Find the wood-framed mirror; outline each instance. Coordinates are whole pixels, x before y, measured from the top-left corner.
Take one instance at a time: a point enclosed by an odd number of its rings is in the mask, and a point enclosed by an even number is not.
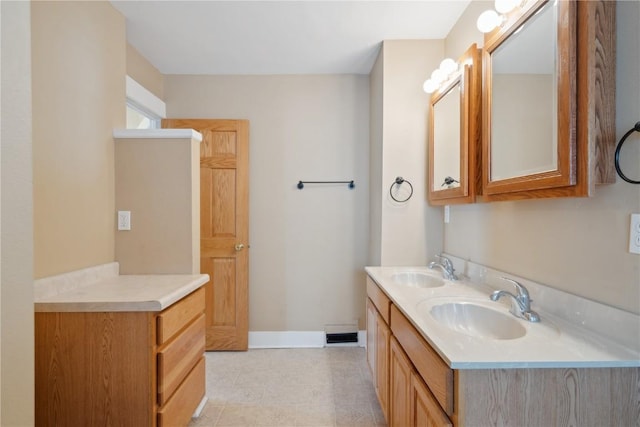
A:
[[[510,17],[504,25],[485,39],[483,54],[483,131],[482,158],[483,194],[487,196],[566,187],[576,185],[576,72],[577,66],[576,35],[576,2],[539,0],[528,2]]]
[[[443,86],[433,93],[430,100],[429,119],[429,140],[428,145],[429,169],[427,186],[429,203],[433,205],[441,205],[473,203],[480,187],[480,174],[481,110],[481,52],[474,43],[458,60],[458,70]]]

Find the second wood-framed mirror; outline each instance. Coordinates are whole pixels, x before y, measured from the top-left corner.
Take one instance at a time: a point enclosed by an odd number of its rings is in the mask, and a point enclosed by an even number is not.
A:
[[[428,200],[431,205],[441,205],[473,203],[480,190],[481,182],[480,155],[481,127],[481,79],[482,75],[481,52],[474,43],[458,60],[458,70],[443,86],[433,93],[430,100],[428,153],[429,159],[428,188]]]
[[[575,129],[576,93],[576,2],[569,1],[530,0],[520,9],[498,31],[486,38],[483,53],[483,133],[482,156],[483,194],[490,200],[501,195],[553,189],[576,185],[576,136]]]

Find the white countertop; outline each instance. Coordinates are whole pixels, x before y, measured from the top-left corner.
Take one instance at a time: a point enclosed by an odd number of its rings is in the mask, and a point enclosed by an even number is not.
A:
[[[464,280],[452,282],[446,280],[444,286],[429,288],[420,288],[399,284],[390,277],[395,273],[411,271],[426,273],[441,278],[440,272],[423,267],[365,267],[366,271],[392,301],[406,316],[452,369],[537,368],[585,367],[640,367],[640,337],[630,337],[629,342],[622,344],[547,312],[533,301],[532,308],[540,314],[541,323],[533,323],[517,318],[509,313],[509,302],[491,302],[489,295],[493,289]],[[526,329],[526,335],[513,339],[494,339],[469,335],[451,329],[435,320],[430,314],[430,308],[437,304],[463,301],[500,311],[511,316]],[[640,316],[624,312],[622,316],[625,322],[631,321],[640,322]],[[504,289],[511,291],[506,285]]]
[[[47,278],[36,281],[36,287],[34,308],[35,312],[66,312],[149,311],[155,312],[163,310],[208,282],[210,277],[206,274],[148,275],[115,275],[111,273],[97,277],[86,274],[78,275],[74,272],[70,274]],[[78,277],[72,277],[75,273]]]

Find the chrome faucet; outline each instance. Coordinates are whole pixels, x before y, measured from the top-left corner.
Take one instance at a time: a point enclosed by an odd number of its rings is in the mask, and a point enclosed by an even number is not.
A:
[[[531,310],[530,306],[531,300],[527,289],[523,285],[516,281],[505,277],[500,278],[511,283],[515,286],[517,292],[517,296],[507,291],[501,290],[497,290],[490,295],[491,301],[496,301],[503,296],[508,296],[511,300],[511,308],[510,312],[515,316],[532,322],[540,322],[540,317],[536,312]]]
[[[452,263],[450,259],[442,255],[435,255],[441,261],[439,262],[434,261],[429,263],[428,268],[431,269],[437,268],[441,269],[444,278],[448,280],[458,280],[457,274],[456,276],[455,271]]]

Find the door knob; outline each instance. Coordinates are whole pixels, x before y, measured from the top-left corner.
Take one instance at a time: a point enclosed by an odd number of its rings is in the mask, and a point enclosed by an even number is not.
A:
[[[239,252],[239,251],[243,250],[245,246],[243,245],[245,244],[240,243],[235,245],[235,250]]]

